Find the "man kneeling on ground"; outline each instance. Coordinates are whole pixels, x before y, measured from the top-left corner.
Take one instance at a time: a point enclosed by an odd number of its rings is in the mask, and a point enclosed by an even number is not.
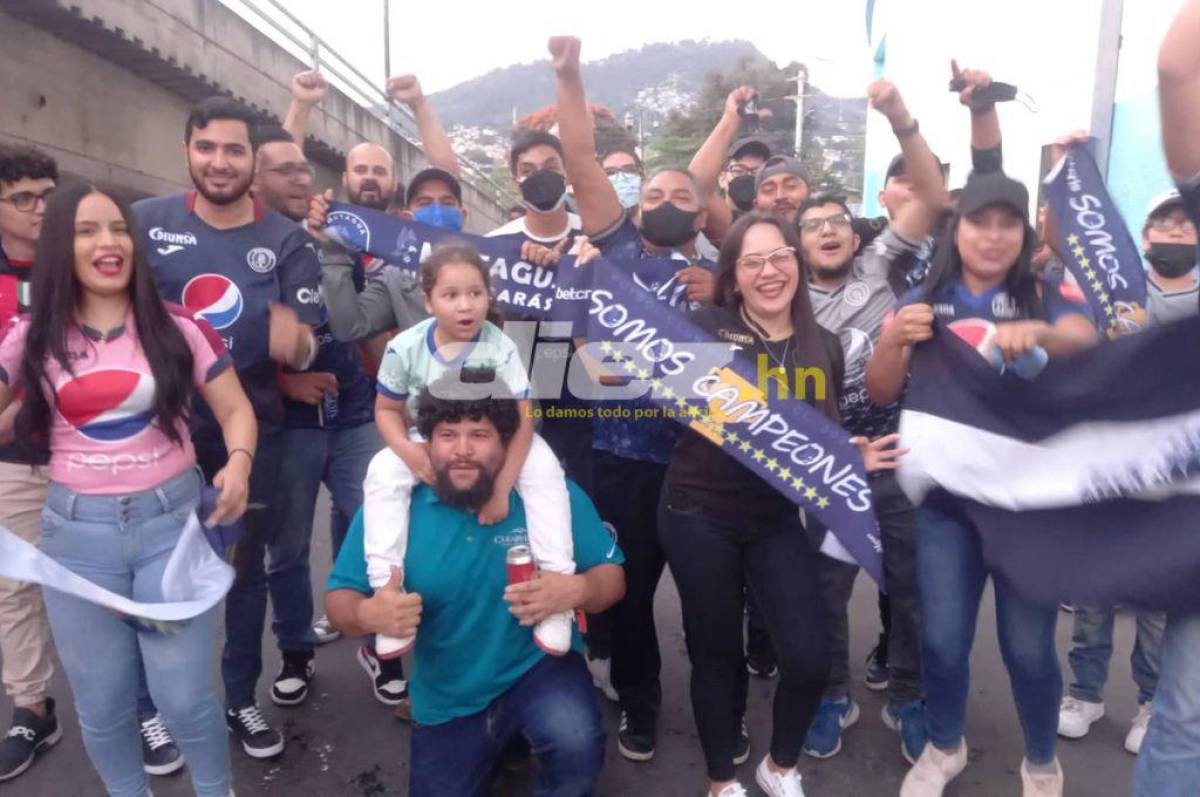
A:
[[[372,594],[367,578],[360,511],[349,531],[327,585],[326,610],[331,623],[346,635],[377,633],[406,638],[417,632],[410,688],[412,715],[410,794],[414,797],[480,794],[503,747],[518,736],[525,737],[539,760],[539,793],[567,796],[591,794],[603,763],[605,736],[578,634],[574,634],[573,651],[562,657],[546,656],[534,642],[528,627],[555,612],[574,609],[596,614],[619,600],[624,592],[623,557],[584,492],[568,481],[577,572],[574,576],[543,572],[523,584],[509,586],[505,556],[514,545],[527,545],[524,505],[514,490],[508,517],[494,526],[481,526],[476,512],[487,499],[519,419],[517,401],[510,396],[451,400],[457,381],[432,384],[421,397],[420,432],[425,439],[436,482],[417,486],[412,495],[410,534],[403,578],[409,592],[400,592],[401,573],[394,569],[392,582]]]

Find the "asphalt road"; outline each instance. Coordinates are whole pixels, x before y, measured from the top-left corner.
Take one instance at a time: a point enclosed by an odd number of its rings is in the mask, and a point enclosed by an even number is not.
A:
[[[237,795],[276,795],[280,797],[376,797],[406,794],[408,728],[373,698],[367,678],[355,661],[355,641],[343,639],[319,649],[313,691],[305,706],[287,710],[271,704],[267,688],[279,664],[274,644],[266,645],[266,674],[260,686],[260,702],[269,719],[287,735],[287,748],[280,759],[261,763],[233,750]],[[678,599],[668,573],[658,592],[657,613],[664,663],[664,703],[656,759],[634,764],[620,757],[615,748],[616,708],[601,697],[609,735],[607,762],[597,793],[601,795],[696,796],[705,794],[704,766],[687,696],[689,668],[680,631]],[[866,576],[859,577],[851,607],[852,672],[862,712],[859,722],[845,733],[842,753],[824,762],[802,756],[801,768],[808,797],[896,795],[907,766],[900,754],[898,737],[881,723],[882,698],[861,686],[862,663],[878,633],[873,587]],[[970,765],[947,791],[947,797],[1020,795],[1021,736],[1005,672],[998,653],[990,588],[982,607],[972,666],[973,677],[967,723]],[[1121,745],[1137,703],[1128,660],[1133,631],[1132,618],[1118,619],[1106,714],[1084,740],[1063,740],[1058,750],[1067,778],[1066,794],[1075,797],[1127,796],[1135,759]],[[60,673],[54,687],[65,738],[24,776],[0,786],[0,795],[71,797],[97,797],[105,793],[83,750],[69,687]],[[752,757],[738,772],[751,795],[759,793],[753,785],[753,769],[768,747],[773,680],[752,679],[748,719],[752,740]],[[329,569],[328,513],[322,500],[312,556],[316,594],[323,595],[323,580]],[[185,771],[182,776],[152,779],[155,797],[182,797],[193,794]],[[1057,639],[1064,668],[1072,625],[1070,615],[1061,612]],[[531,794],[528,776],[515,774],[498,793]],[[12,706],[4,699],[0,713],[7,720]]]

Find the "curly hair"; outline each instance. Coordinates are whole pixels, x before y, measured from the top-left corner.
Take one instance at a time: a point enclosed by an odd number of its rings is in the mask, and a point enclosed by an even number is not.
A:
[[[424,388],[419,396],[418,430],[423,437],[430,439],[435,428],[441,423],[456,423],[466,420],[478,421],[484,419],[490,420],[496,428],[503,443],[507,445],[520,425],[519,405],[517,400],[501,380],[493,380],[488,387],[488,396],[479,399],[477,390],[462,392],[460,380],[449,374]],[[456,392],[471,398],[452,398]]]
[[[57,165],[54,159],[39,149],[23,145],[0,144],[0,185],[11,184],[25,178],[58,180],[59,175]]]

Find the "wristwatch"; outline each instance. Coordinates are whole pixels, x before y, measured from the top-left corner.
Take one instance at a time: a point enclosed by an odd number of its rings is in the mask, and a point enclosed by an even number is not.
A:
[[[898,138],[906,138],[916,134],[919,132],[919,124],[918,120],[914,118],[911,125],[907,127],[898,129],[894,127],[892,128],[894,135]]]

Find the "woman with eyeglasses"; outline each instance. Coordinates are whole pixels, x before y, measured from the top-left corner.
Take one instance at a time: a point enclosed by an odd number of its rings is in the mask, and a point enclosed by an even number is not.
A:
[[[804,738],[819,703],[830,666],[830,644],[826,616],[817,581],[817,550],[811,543],[796,505],[730,456],[714,448],[705,436],[689,428],[681,434],[670,460],[659,509],[660,538],[680,594],[689,657],[692,664],[691,697],[713,797],[738,797],[747,793],[735,778],[735,753],[741,729],[746,672],[742,650],[743,584],[748,584],[760,606],[778,657],[780,680],[775,694],[770,751],[754,774],[761,788],[774,797],[803,795],[797,764]],[[751,213],[733,223],[719,253],[715,306],[699,310],[689,318],[717,340],[737,345],[736,356],[795,374],[797,368],[820,370],[826,390],[812,389],[803,399],[834,422],[838,422],[838,391],[842,381],[843,357],[837,338],[816,325],[805,286],[806,277],[797,257],[799,242],[793,226],[767,214]]]
[[[187,425],[192,397],[199,392],[218,418],[230,458],[212,482],[221,492],[209,522],[229,522],[244,513],[256,437],[255,417],[223,344],[209,323],[160,300],[148,261],[135,243],[131,210],[89,184],[57,189],[48,202],[35,258],[32,311],[0,331],[0,412],[21,392],[24,398],[16,419],[16,442],[22,450],[48,444],[50,485],[42,518],[42,551],[63,566],[100,587],[140,602],[162,602],[164,569],[200,499],[201,482]],[[217,607],[185,622],[170,633],[145,633],[100,606],[49,588],[44,598],[57,650],[73,690],[85,747],[110,796],[142,797],[148,793],[136,712],[140,656],[154,700],[188,762],[197,796],[226,797],[232,794],[228,735],[213,685]]]

